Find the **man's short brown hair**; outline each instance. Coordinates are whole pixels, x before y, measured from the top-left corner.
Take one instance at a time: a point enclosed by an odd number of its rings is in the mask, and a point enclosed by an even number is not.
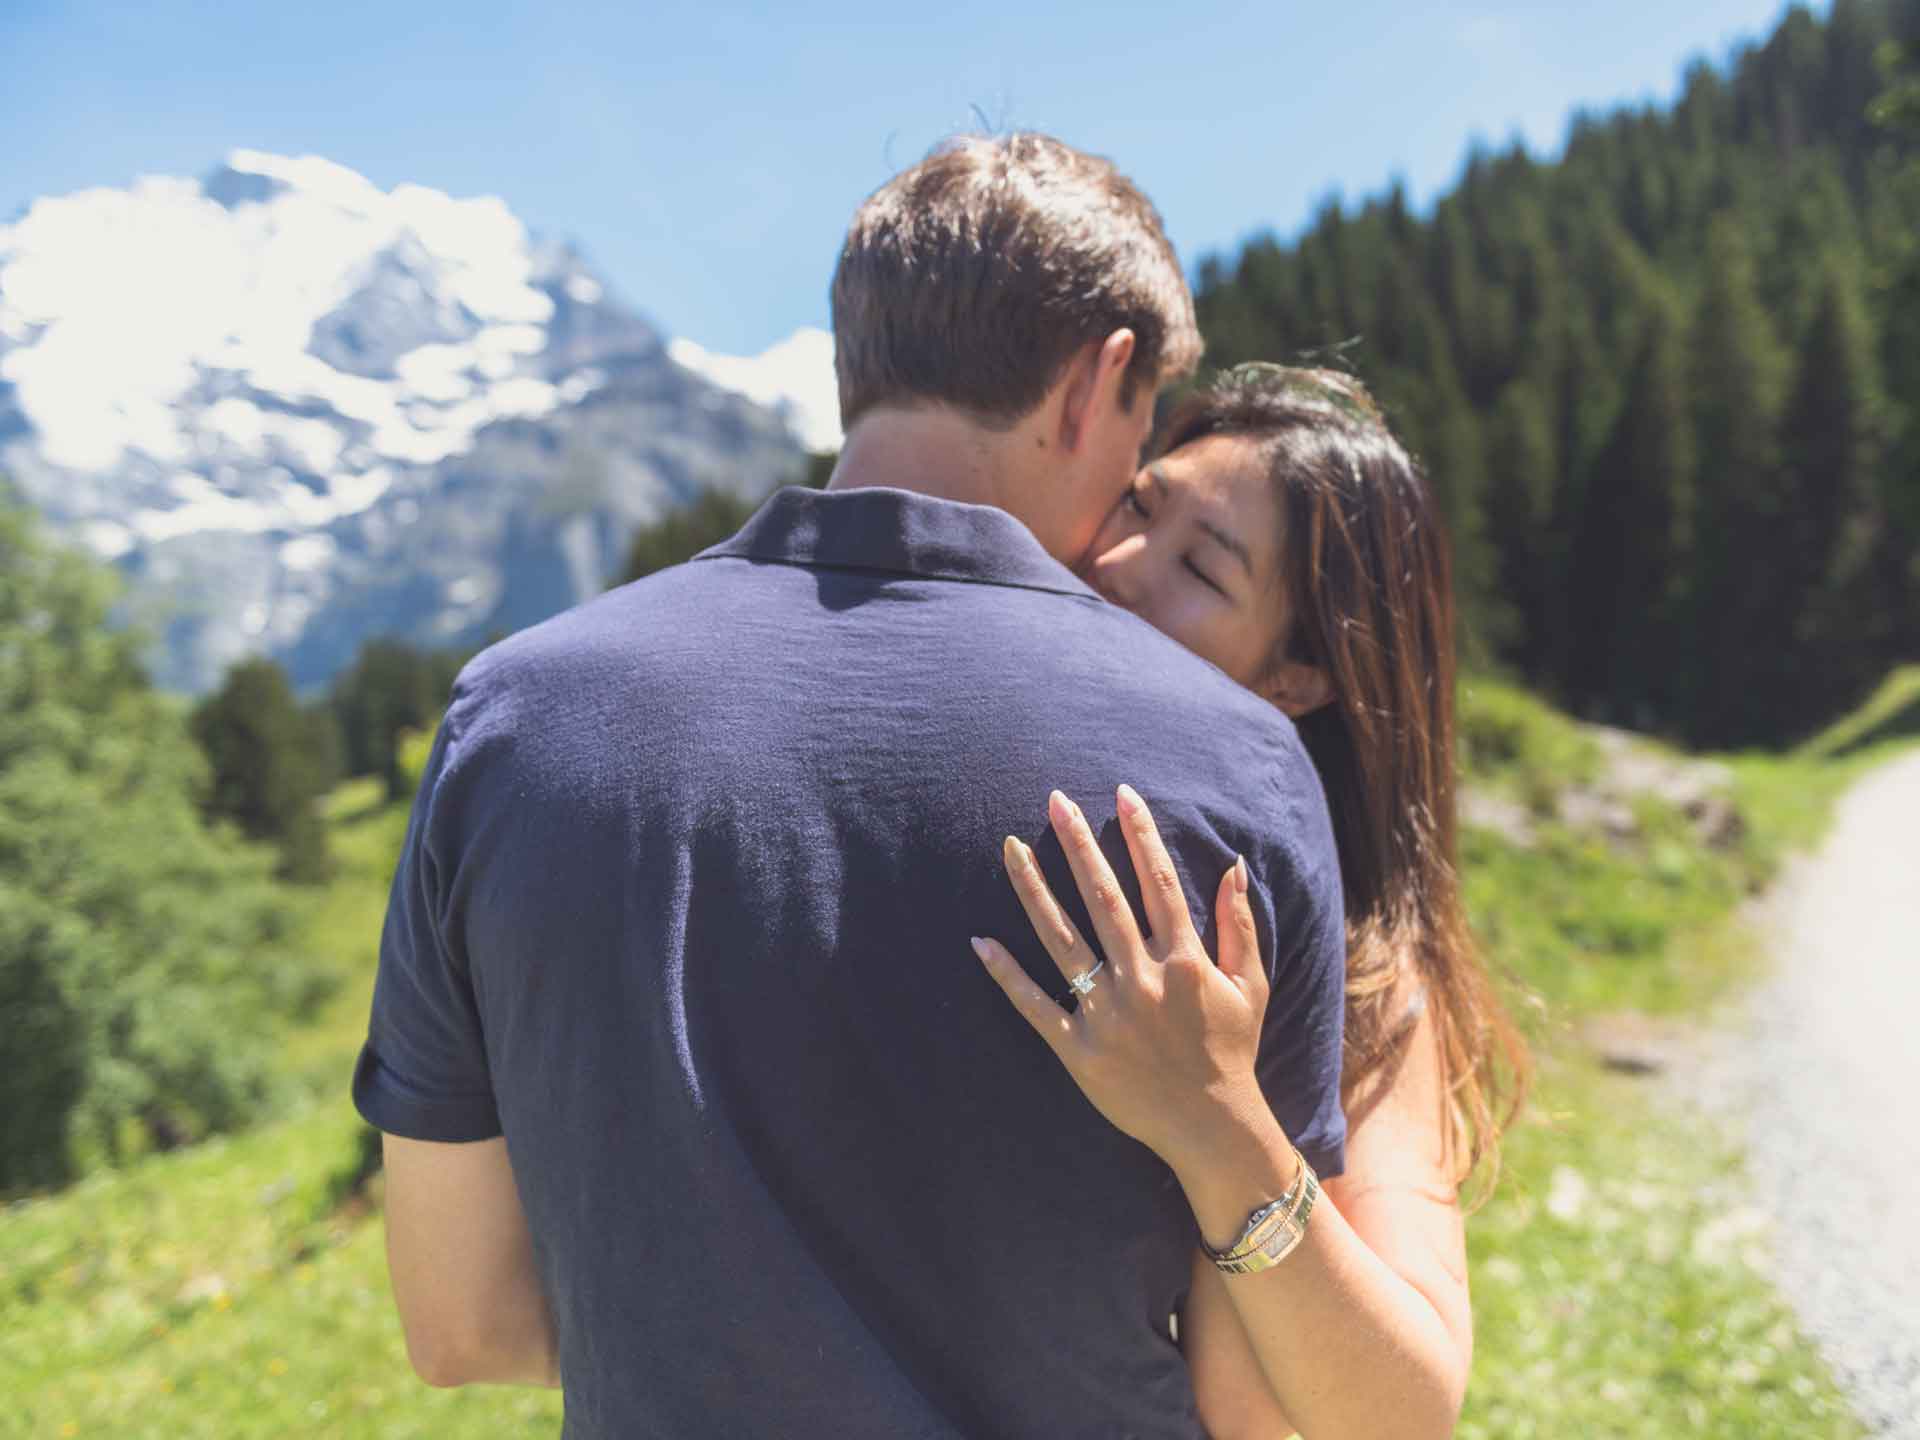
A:
[[[999,137],[959,136],[870,195],[853,218],[832,282],[832,310],[842,427],[849,428],[875,406],[937,403],[963,409],[987,424],[1010,425],[1036,408],[1076,352],[1124,327],[1135,332],[1136,344],[1122,399],[1191,374],[1202,352],[1192,298],[1154,206],[1109,162],[1037,133],[1015,133]]]

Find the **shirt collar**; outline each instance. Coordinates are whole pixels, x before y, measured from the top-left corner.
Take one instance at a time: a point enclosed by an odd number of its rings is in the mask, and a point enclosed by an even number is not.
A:
[[[740,558],[805,566],[863,570],[1038,590],[1097,600],[1101,597],[1046,552],[1031,532],[1011,514],[995,507],[951,501],[884,486],[821,492],[797,487],[780,490],[730,539],[702,553],[697,559]]]

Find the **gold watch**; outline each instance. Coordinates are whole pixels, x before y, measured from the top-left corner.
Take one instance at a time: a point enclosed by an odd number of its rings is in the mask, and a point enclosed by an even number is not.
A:
[[[1308,1221],[1321,1192],[1316,1174],[1295,1148],[1300,1177],[1284,1196],[1252,1212],[1239,1238],[1227,1250],[1215,1250],[1202,1239],[1202,1247],[1219,1270],[1232,1275],[1254,1274],[1271,1268],[1289,1256],[1305,1237]]]

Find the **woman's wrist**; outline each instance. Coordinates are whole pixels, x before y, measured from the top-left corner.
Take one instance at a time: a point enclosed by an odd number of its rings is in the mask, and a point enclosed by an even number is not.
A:
[[[1190,1133],[1176,1154],[1164,1156],[1187,1196],[1204,1241],[1217,1251],[1227,1249],[1241,1234],[1254,1211],[1286,1195],[1300,1182],[1301,1159],[1264,1100],[1259,1106],[1237,1107],[1220,1116],[1217,1123]]]

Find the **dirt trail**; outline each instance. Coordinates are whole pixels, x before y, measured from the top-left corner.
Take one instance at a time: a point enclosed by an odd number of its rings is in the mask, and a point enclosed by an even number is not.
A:
[[[1821,1346],[1861,1415],[1879,1436],[1920,1437],[1920,754],[1871,772],[1842,802],[1831,836],[1818,854],[1796,867],[1762,913],[1776,968],[1746,1009],[1732,1039],[1753,1172],[1762,1205],[1776,1209],[1774,1244],[1781,1288]]]

